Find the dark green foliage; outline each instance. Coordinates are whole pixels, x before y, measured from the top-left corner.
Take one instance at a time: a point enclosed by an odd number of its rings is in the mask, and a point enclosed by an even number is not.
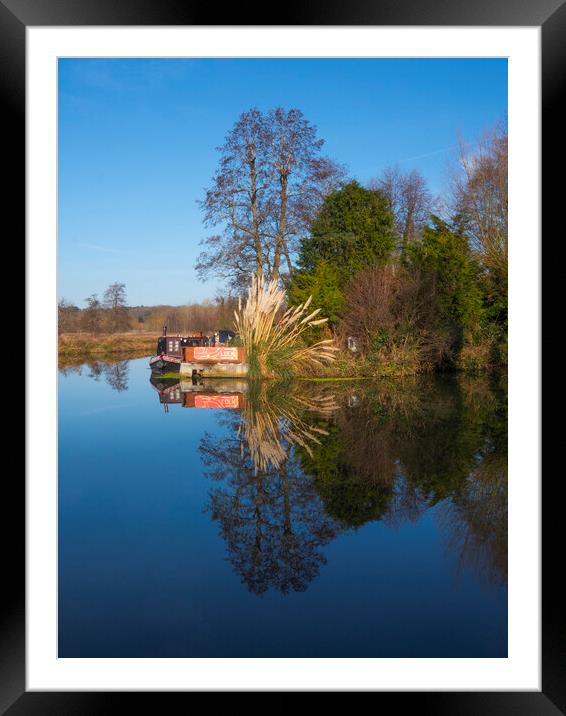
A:
[[[488,503],[481,511],[487,513],[492,495],[506,489],[506,458],[507,422],[505,385],[483,378],[459,378],[447,375],[441,379],[414,379],[408,383],[383,381],[364,383],[364,389],[342,388],[346,394],[354,392],[359,396],[354,408],[341,410],[330,424],[320,421],[327,433],[310,453],[299,448],[302,469],[313,476],[317,490],[324,502],[327,512],[344,528],[356,528],[369,521],[384,519],[395,521],[414,518],[423,510],[446,499],[466,501],[474,490],[478,491],[477,480]],[[507,544],[502,537],[496,549],[504,550]],[[501,524],[501,531],[505,536],[505,525]],[[497,510],[501,507],[498,497]]]
[[[485,318],[486,326],[493,338],[493,361],[500,364],[507,364],[508,305],[507,282],[507,272],[502,271],[500,276],[493,272],[485,273],[482,277],[482,286],[484,290],[485,312]]]
[[[302,241],[301,246],[299,264],[304,270],[312,272],[320,261],[326,261],[333,265],[341,274],[344,281],[350,278],[358,271],[370,265],[388,260],[394,248],[395,239],[393,217],[389,202],[380,191],[366,189],[357,182],[352,181],[339,190],[333,192],[327,196],[321,209],[311,228],[311,235]]]
[[[433,216],[429,227],[424,229],[422,239],[409,245],[406,250],[405,261],[409,270],[420,272],[424,288],[433,304],[435,330],[445,333],[455,356],[463,343],[479,333],[485,318],[484,299],[481,282],[480,268],[473,256],[465,237],[442,220]]]
[[[295,274],[288,290],[288,298],[290,305],[298,305],[305,302],[311,295],[314,308],[321,308],[321,315],[327,318],[332,326],[336,325],[344,306],[344,297],[341,287],[341,280],[338,270],[326,260],[320,260],[312,271],[300,271]]]
[[[352,181],[340,189],[329,194],[312,225],[310,235],[301,242],[299,261],[299,269],[294,275],[288,289],[290,304],[303,303],[311,294],[313,298],[313,307],[321,309],[321,315],[328,318],[331,328],[336,326],[344,308],[344,291],[347,284],[359,271],[372,265],[383,263],[389,260],[393,251],[395,241],[393,217],[389,202],[380,191],[363,188],[358,182]]]
[[[329,434],[320,445],[315,446],[311,455],[301,451],[301,464],[304,471],[313,475],[316,488],[322,499],[327,513],[345,528],[357,528],[370,521],[379,520],[387,513],[393,493],[392,483],[369,479],[350,464],[348,450],[344,443],[341,431],[337,425],[326,428]]]
[[[370,349],[368,355],[368,360],[371,362],[375,361],[379,353],[379,351],[387,345],[391,339],[390,331],[385,328],[382,328],[375,334],[371,342]]]

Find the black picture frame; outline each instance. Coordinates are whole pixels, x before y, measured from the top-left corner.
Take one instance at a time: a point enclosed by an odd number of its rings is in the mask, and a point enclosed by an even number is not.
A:
[[[321,0],[285,5],[275,19],[257,9],[252,13],[239,2],[222,9],[181,0],[0,0],[0,94],[2,105],[3,142],[9,180],[3,193],[5,213],[13,218],[12,243],[25,235],[25,88],[26,26],[118,25],[290,25],[541,26],[542,32],[542,124],[544,135],[542,150],[544,188],[543,228],[564,226],[558,191],[563,192],[563,183],[551,179],[564,173],[563,115],[558,110],[566,72],[566,0],[539,0],[527,4],[524,0],[453,0],[448,4],[432,0],[398,0],[391,2]],[[424,714],[482,714],[547,715],[566,713],[566,635],[563,616],[566,600],[560,584],[562,557],[551,558],[553,545],[560,545],[562,535],[557,482],[546,484],[543,494],[542,651],[542,690],[538,692],[377,692],[372,695],[381,709],[394,697],[396,704]],[[4,579],[0,639],[0,712],[16,716],[23,714],[87,714],[121,710],[141,694],[95,692],[27,692],[25,684],[25,482],[10,469],[3,482],[4,516],[10,511],[17,519],[15,525],[1,519],[4,553]],[[151,692],[142,694],[144,708],[166,712],[173,697],[186,698],[190,693]]]

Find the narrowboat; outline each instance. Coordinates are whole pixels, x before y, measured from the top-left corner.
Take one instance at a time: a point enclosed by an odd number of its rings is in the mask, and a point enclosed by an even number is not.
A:
[[[162,336],[158,338],[156,353],[149,361],[152,372],[158,373],[179,372],[183,360],[184,348],[188,347],[205,346],[209,346],[209,338],[202,333],[185,336],[167,334],[167,328],[165,325]]]

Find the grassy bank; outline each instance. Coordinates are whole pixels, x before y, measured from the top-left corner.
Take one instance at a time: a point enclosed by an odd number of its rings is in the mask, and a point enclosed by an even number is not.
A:
[[[95,335],[83,333],[60,334],[58,342],[59,363],[79,362],[110,357],[126,359],[143,357],[154,353],[157,339],[157,333],[135,332],[128,333],[100,334]]]
[[[399,351],[393,355],[381,356],[371,355],[367,356],[355,355],[343,350],[337,352],[335,360],[331,363],[323,366],[315,365],[302,366],[296,377],[314,380],[346,380],[386,378],[399,379],[438,372],[480,373],[505,370],[507,366],[506,355],[503,351],[499,354],[490,346],[482,347],[476,350],[463,352],[457,359],[440,363],[419,359],[418,355],[411,351]]]

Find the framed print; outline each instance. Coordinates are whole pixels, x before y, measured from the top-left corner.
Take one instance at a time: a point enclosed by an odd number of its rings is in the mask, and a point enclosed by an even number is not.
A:
[[[566,713],[563,607],[548,556],[559,536],[553,483],[542,492],[540,416],[541,237],[557,215],[559,185],[546,180],[543,215],[542,170],[550,176],[562,158],[558,105],[564,75],[566,8],[559,0],[528,7],[510,1],[438,8],[431,2],[403,2],[392,7],[329,4],[284,10],[277,26],[229,8],[218,25],[209,12],[171,2],[126,4],[0,0],[2,95],[12,165],[6,201],[26,237],[26,437],[25,526],[6,527],[5,544],[14,546],[3,620],[1,706],[6,714],[101,712],[140,692],[151,701],[198,691],[370,691],[426,713]],[[24,486],[12,480],[5,499],[23,516]]]

